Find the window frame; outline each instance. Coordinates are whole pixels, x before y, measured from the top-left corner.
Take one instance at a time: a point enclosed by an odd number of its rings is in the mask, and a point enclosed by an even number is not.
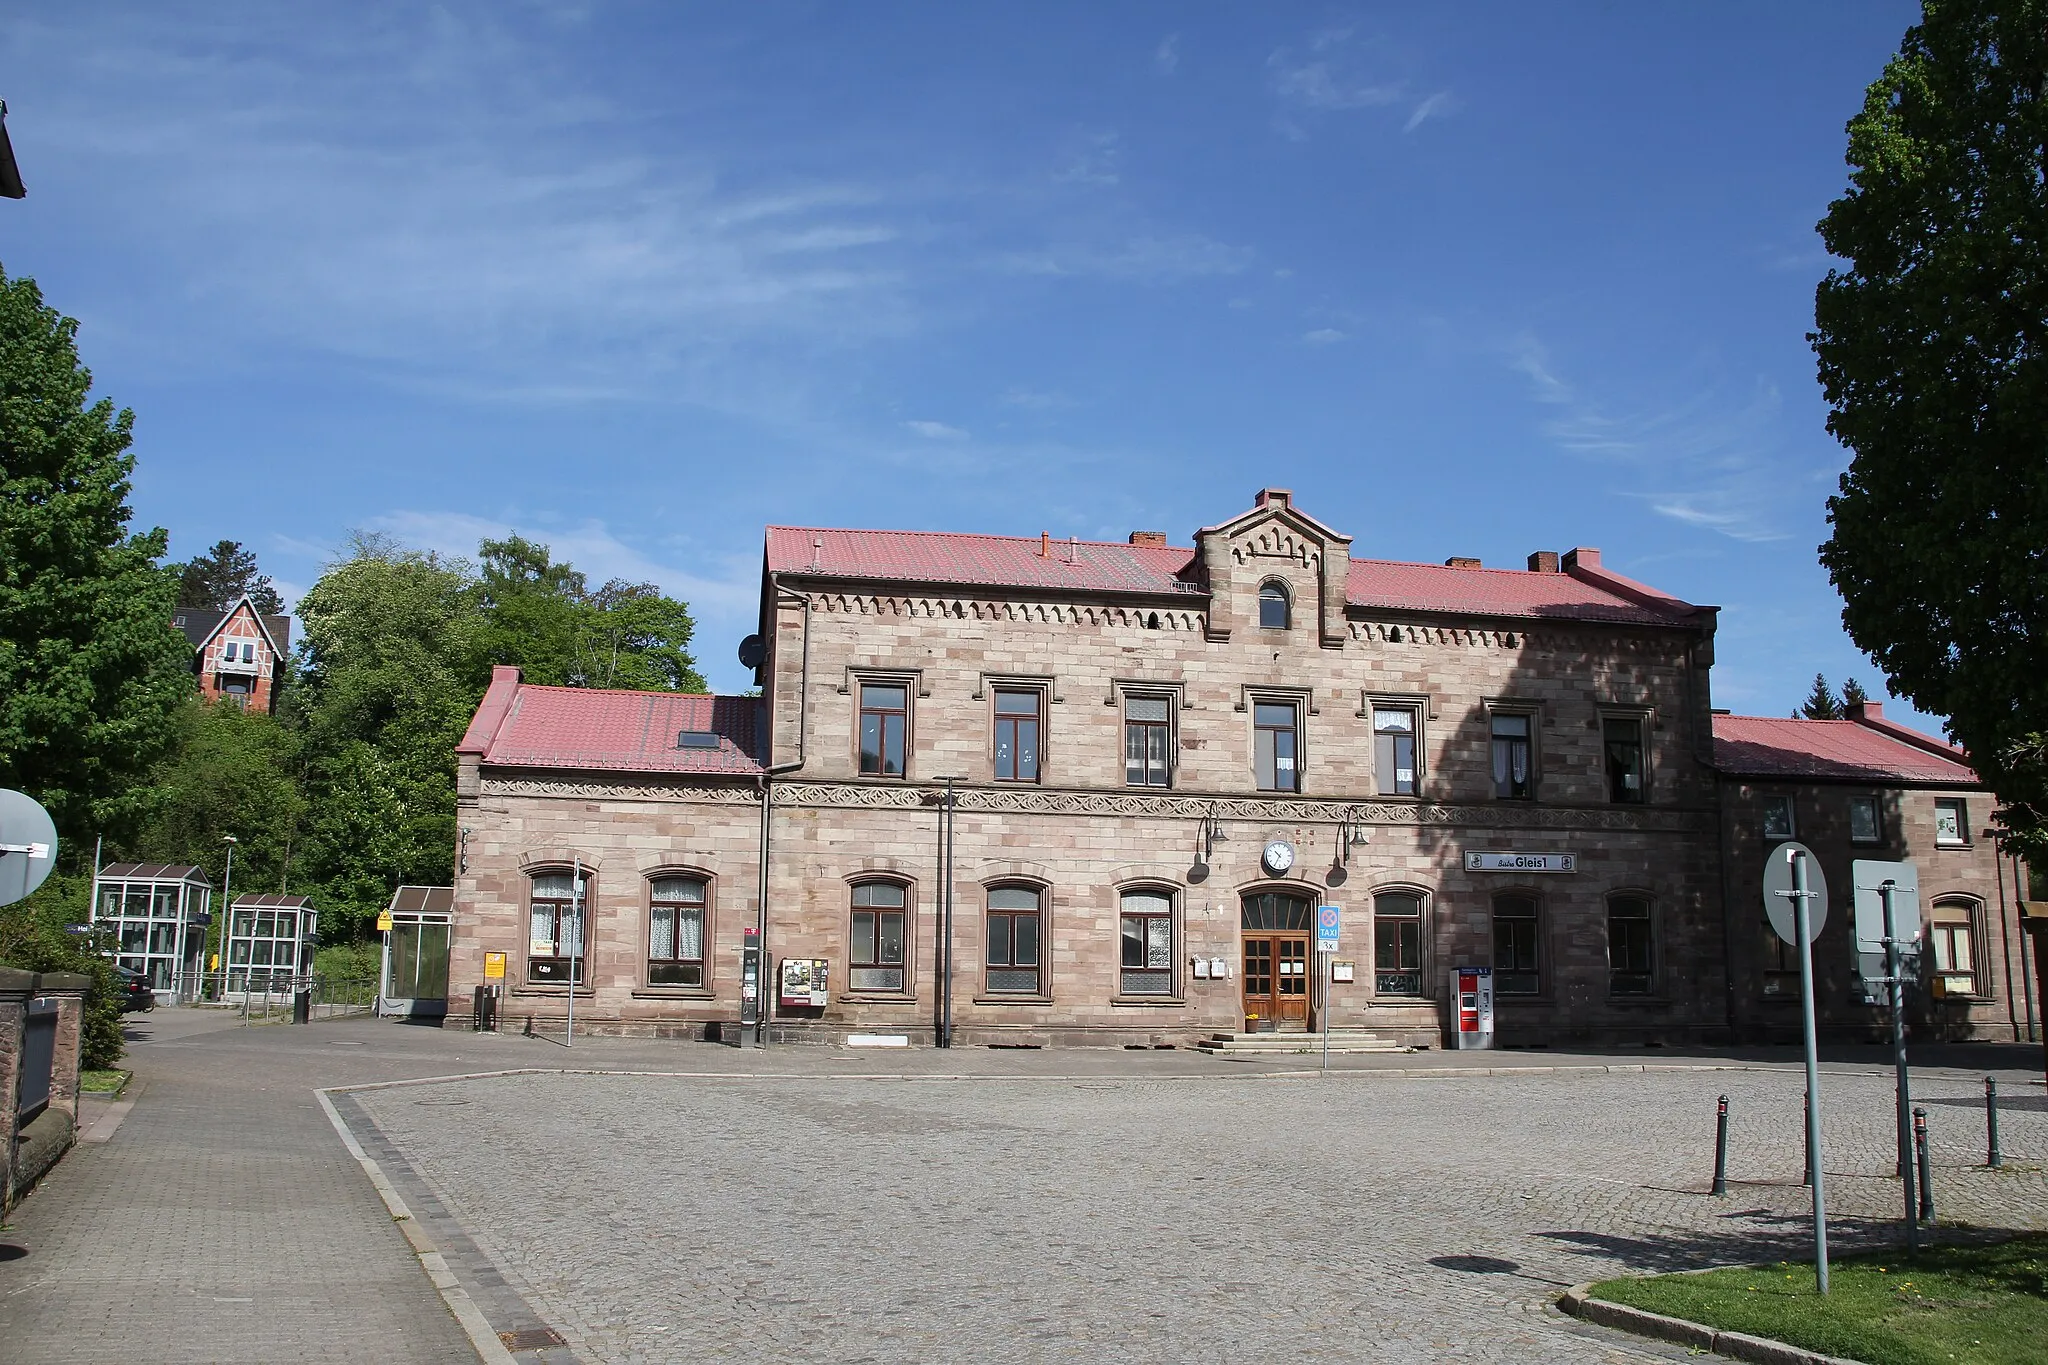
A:
[[[988,686],[991,723],[990,757],[992,781],[1011,785],[1036,785],[1042,783],[1045,767],[1045,743],[1048,717],[1049,689],[1043,684],[1010,682],[992,683]],[[1015,730],[1027,721],[1033,727],[1032,772],[1027,776],[1018,775],[1022,748]],[[1002,709],[1002,698],[1007,697],[1030,697],[1034,709],[1028,717],[1016,712],[1006,714]],[[1012,728],[1010,775],[1003,773],[1003,733],[1006,725]]]
[[[1119,689],[1117,699],[1121,724],[1122,758],[1125,786],[1145,790],[1172,790],[1177,773],[1179,694],[1171,690],[1129,687]],[[1162,734],[1164,748],[1164,782],[1131,782],[1131,735],[1133,728],[1140,728],[1149,735],[1156,731]],[[1164,704],[1167,716],[1164,721],[1132,720],[1128,714],[1131,701],[1158,701]]]
[[[1795,840],[1799,837],[1796,796],[1788,793],[1760,793],[1759,799],[1757,826],[1761,838],[1766,841],[1784,841]],[[1773,811],[1781,806],[1784,814],[1784,833],[1773,832],[1772,821]]]
[[[1265,630],[1287,631],[1292,629],[1292,610],[1294,597],[1291,586],[1284,578],[1268,577],[1259,584],[1256,597],[1259,629]],[[1278,625],[1268,624],[1266,608],[1270,601],[1279,603],[1281,620]]]
[[[1981,989],[1983,978],[1982,955],[1983,935],[1978,931],[1983,919],[1981,902],[1964,896],[1945,896],[1928,903],[1925,928],[1929,958],[1925,973],[1930,982],[1937,976],[1945,981],[1947,995],[1982,998],[1990,994]],[[1942,945],[1946,943],[1947,955],[1953,962],[1954,930],[1960,930],[1968,945],[1970,966],[1966,971],[1941,967]],[[1961,918],[1936,918],[1943,910]],[[1955,983],[1959,979],[1967,979],[1967,985],[1960,989]]]
[[[914,720],[918,681],[914,675],[888,672],[855,672],[850,679],[856,717],[852,737],[856,776],[894,781],[908,781],[911,756],[914,752]],[[902,716],[902,759],[899,772],[887,772],[887,716]],[[866,719],[871,714],[884,718],[880,725],[880,750],[877,770],[868,770],[865,742]],[[903,704],[900,710],[884,707],[869,707],[865,693],[869,687],[894,687],[903,690]]]
[[[1427,712],[1425,704],[1415,698],[1397,697],[1367,697],[1364,709],[1372,745],[1371,767],[1374,793],[1382,797],[1420,797],[1425,772],[1423,728]],[[1387,732],[1392,741],[1394,778],[1391,783],[1382,768],[1379,717],[1382,712],[1407,714],[1410,724],[1407,736],[1410,753],[1408,790],[1399,790],[1399,732]]]
[[[1035,881],[1006,880],[983,886],[982,985],[984,998],[1040,1001],[1050,996],[1047,955],[1047,933],[1049,888]],[[1016,964],[1015,922],[1020,919],[1036,920],[1033,962]],[[992,978],[997,971],[1019,972],[1031,970],[1034,984],[1028,987],[994,985]],[[1004,892],[1032,892],[1036,901],[1035,908],[995,905],[992,898]],[[995,962],[995,921],[1000,917],[1005,921],[1003,962]]]
[[[562,954],[564,910],[577,904],[575,866],[549,863],[522,869],[528,887],[522,914],[527,927],[528,950],[525,955],[526,967],[522,977],[522,988],[591,990],[589,982],[594,871],[588,863],[582,866],[582,890],[577,938],[578,951],[572,958]],[[552,907],[552,941],[558,950],[551,956],[536,956],[531,953],[533,912],[543,901]],[[570,883],[568,896],[536,896],[533,884],[543,876],[568,876]],[[535,975],[536,964],[550,964],[565,974],[561,978]]]
[[[1252,728],[1251,770],[1255,788],[1260,791],[1294,795],[1302,794],[1304,765],[1303,720],[1304,700],[1296,695],[1264,694],[1255,692],[1248,697]],[[1279,786],[1279,736],[1283,732],[1291,737],[1291,753],[1292,786]],[[1259,708],[1268,706],[1288,708],[1292,714],[1292,722],[1285,726],[1268,726],[1259,721]],[[1269,783],[1261,768],[1260,733],[1274,734],[1272,779]]]
[[[1147,1002],[1178,1001],[1183,997],[1179,964],[1182,949],[1181,898],[1178,887],[1160,883],[1146,882],[1121,885],[1115,888],[1117,905],[1118,953],[1116,998]],[[1136,920],[1148,925],[1163,920],[1167,926],[1167,941],[1164,966],[1152,966],[1149,961],[1135,966],[1125,961],[1131,941],[1126,932],[1127,923]],[[1132,973],[1164,975],[1164,987],[1158,990],[1132,990],[1127,979]],[[1164,899],[1165,910],[1143,908],[1134,910],[1127,907],[1131,898],[1138,895]],[[1149,929],[1141,932],[1137,942],[1149,958],[1150,942]]]
[[[1490,799],[1500,801],[1533,802],[1539,799],[1541,783],[1541,751],[1539,739],[1543,714],[1539,704],[1504,700],[1487,700],[1485,708],[1487,722],[1486,773]],[[1526,792],[1520,795],[1504,794],[1500,790],[1503,780],[1495,775],[1494,746],[1502,740],[1495,732],[1496,721],[1504,718],[1521,718],[1527,725],[1527,734],[1523,738],[1527,754]]]
[[[908,998],[912,994],[911,957],[914,940],[915,886],[908,879],[896,874],[861,873],[847,880],[847,995],[865,997]],[[881,961],[884,915],[898,915],[898,959],[893,962]],[[863,888],[888,886],[901,894],[900,905],[862,905],[857,898]],[[864,970],[885,971],[893,969],[899,974],[897,986],[858,986],[856,973]],[[859,955],[861,945],[855,930],[855,919],[864,912],[873,916],[868,945],[876,960],[863,961]]]
[[[1968,799],[1963,797],[1937,797],[1934,801],[1934,841],[1937,848],[1969,848],[1972,842],[1968,814]],[[1941,818],[1944,810],[1951,808],[1955,811],[1957,834],[1955,838],[1945,838],[1941,831]]]
[[[1855,846],[1870,847],[1883,846],[1886,842],[1883,798],[1879,795],[1852,795],[1847,798],[1847,819],[1850,843]],[[1872,833],[1866,838],[1857,834],[1857,811],[1859,807],[1867,807],[1870,813]]]
[[[1649,805],[1652,764],[1650,748],[1652,713],[1644,709],[1620,708],[1602,708],[1599,715],[1601,767],[1607,804]],[[1626,784],[1616,787],[1616,778],[1624,776],[1614,768],[1609,727],[1616,724],[1636,726],[1636,788],[1633,797],[1616,794],[1626,790]]]
[[[1524,998],[1541,997],[1544,993],[1547,954],[1544,949],[1542,928],[1544,921],[1542,897],[1536,890],[1521,888],[1504,888],[1493,892],[1489,899],[1489,953],[1492,964],[1495,994]],[[1503,968],[1501,961],[1500,929],[1504,918],[1512,924],[1528,924],[1529,967],[1511,966]],[[1530,913],[1502,916],[1501,909],[1505,902],[1522,902],[1528,905]],[[1506,983],[1509,978],[1525,975],[1531,979],[1527,989],[1509,988]]]
[[[642,985],[656,991],[709,992],[712,987],[712,953],[713,905],[715,878],[699,869],[681,866],[657,868],[644,874],[646,918],[643,937]],[[699,918],[699,957],[695,959],[676,957],[658,959],[653,956],[653,936],[657,905],[696,908]],[[695,882],[699,888],[699,899],[694,904],[686,900],[657,901],[655,891],[658,884],[671,881]],[[669,965],[681,970],[693,965],[697,968],[697,982],[655,980],[657,965]],[[678,947],[682,937],[678,927],[675,937]],[[588,894],[586,890],[586,919],[588,915]]]
[[[1646,892],[1630,889],[1611,891],[1605,898],[1609,996],[1618,999],[1638,999],[1655,996],[1657,992],[1657,931],[1655,898]],[[1616,963],[1618,944],[1616,933],[1617,921],[1631,925],[1640,925],[1642,964],[1640,968]],[[1640,905],[1641,914],[1624,916],[1617,914],[1617,907],[1624,904]],[[1624,977],[1632,984],[1639,980],[1641,989],[1623,988]]]
[[[1429,931],[1431,897],[1425,889],[1405,884],[1396,884],[1373,888],[1370,899],[1372,932],[1372,997],[1376,1000],[1432,1000],[1430,964],[1431,948]],[[1395,925],[1414,924],[1415,965],[1412,970],[1417,987],[1413,992],[1387,988],[1383,983],[1385,978],[1409,975],[1412,969],[1398,965],[1390,968],[1383,963],[1382,922]],[[1380,909],[1382,899],[1397,897],[1413,900],[1417,909],[1413,915],[1384,915]],[[1395,944],[1398,956],[1401,945],[1397,934]]]

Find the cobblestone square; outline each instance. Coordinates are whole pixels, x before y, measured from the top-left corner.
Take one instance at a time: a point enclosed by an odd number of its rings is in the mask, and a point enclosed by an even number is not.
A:
[[[1799,1139],[1802,1074],[1792,1069],[1271,1078],[1228,1075],[972,1079],[822,1077],[748,1078],[555,1074],[506,1076],[357,1092],[362,1108],[508,1280],[584,1361],[1118,1361],[1316,1359],[1374,1361],[1616,1361],[1671,1354],[1577,1326],[1548,1307],[1565,1285],[1615,1274],[1803,1254],[1807,1237]],[[1940,1218],[1990,1228],[2048,1228],[2048,1106],[2038,1085],[2014,1087],[2003,1112],[2007,1170],[1984,1170],[1981,1080],[1951,1072],[1916,1076],[1916,1100],[1931,1112]],[[1829,1212],[1840,1250],[1897,1236],[1890,1076],[1867,1068],[1824,1077]],[[1709,1198],[1715,1097],[1731,1096],[1731,1196]]]

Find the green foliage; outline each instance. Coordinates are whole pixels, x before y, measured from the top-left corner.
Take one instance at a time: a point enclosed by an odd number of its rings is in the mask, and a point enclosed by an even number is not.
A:
[[[169,624],[176,589],[175,576],[155,564],[167,545],[162,529],[130,535],[131,413],[102,398],[88,405],[91,375],[78,361],[76,323],[46,306],[34,281],[0,274],[0,786],[21,788],[48,806],[63,838],[73,844],[99,830],[123,828],[141,813],[139,776],[167,748],[173,735],[168,719],[191,690],[190,649]]]
[[[664,596],[656,585],[613,579],[594,591],[587,589],[585,576],[565,563],[553,562],[550,547],[514,535],[503,541],[484,541],[480,547],[481,575],[475,590],[480,612],[475,676],[487,683],[490,665],[519,665],[526,681],[538,684],[701,692],[705,685],[688,651],[695,625],[684,604]]]
[[[1827,719],[1839,719],[1843,716],[1842,701],[1833,694],[1824,676],[1817,673],[1809,696],[1794,714],[1794,718],[1803,718],[1812,720]]]
[[[179,577],[177,606],[228,611],[246,594],[260,615],[279,615],[284,607],[268,576],[258,573],[256,556],[236,541],[221,540],[205,554],[177,566]]]
[[[2039,843],[2048,800],[2048,765],[2028,760],[2025,736],[2048,732],[2048,174],[2048,0],[1925,0],[1923,23],[1911,29],[1848,128],[1851,187],[1819,225],[1828,249],[1847,263],[1818,286],[1813,341],[1831,414],[1828,427],[1854,454],[1829,509],[1833,530],[1820,555],[1845,603],[1844,621],[1853,640],[1881,666],[1894,692],[1940,716],[2008,807],[2001,817]]]
[[[1812,1351],[1882,1365],[1943,1365],[1958,1358],[1990,1365],[2034,1365],[2048,1336],[2048,1234],[2025,1234],[1995,1245],[1928,1247],[1912,1258],[1897,1250],[1837,1258],[1832,1265],[1830,1296],[1818,1295],[1811,1264],[1791,1263],[1608,1281],[1593,1286],[1592,1296],[1723,1329],[1770,1338]]]
[[[1842,692],[1841,699],[1845,714],[1849,706],[1869,701],[1869,695],[1854,677],[1846,679]]]
[[[330,987],[342,982],[375,980],[381,972],[381,944],[371,940],[357,939],[351,941],[331,943],[318,949],[315,954],[314,973],[328,981]]]
[[[298,784],[295,737],[272,716],[222,700],[209,705],[194,695],[175,716],[176,746],[152,774],[154,806],[129,850],[138,860],[202,866],[219,875],[223,866],[223,835],[236,835],[235,886],[247,892],[285,889],[306,809]]]
[[[90,875],[54,875],[32,896],[0,909],[0,964],[25,970],[85,973],[95,980],[88,997],[81,1045],[83,1069],[108,1069],[120,1061],[124,1048],[120,1010],[122,991],[114,972],[108,934],[74,935],[66,931],[69,925],[86,923],[92,883]]]

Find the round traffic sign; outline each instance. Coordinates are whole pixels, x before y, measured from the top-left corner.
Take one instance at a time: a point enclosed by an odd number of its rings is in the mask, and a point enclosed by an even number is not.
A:
[[[1788,841],[1777,846],[1768,856],[1763,879],[1764,907],[1773,929],[1784,942],[1797,945],[1796,915],[1793,903],[1793,855],[1799,855],[1803,861],[1805,882],[1808,893],[1808,942],[1817,940],[1826,922],[1829,904],[1827,883],[1818,859],[1801,843]]]
[[[10,904],[28,896],[43,884],[54,866],[57,838],[53,822],[39,802],[19,791],[0,789],[0,905]]]
[[[1326,905],[1319,910],[1319,919],[1322,926],[1333,929],[1339,927],[1340,919],[1340,912],[1337,906]]]

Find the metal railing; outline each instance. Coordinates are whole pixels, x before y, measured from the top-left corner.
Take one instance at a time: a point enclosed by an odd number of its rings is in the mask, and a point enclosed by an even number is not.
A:
[[[330,978],[319,974],[294,974],[286,970],[235,967],[194,977],[198,1004],[236,1008],[247,1022],[273,1022],[300,1019],[305,1022],[374,1012],[377,999],[377,980],[373,977]],[[303,1016],[300,1012],[300,995],[306,996]]]

